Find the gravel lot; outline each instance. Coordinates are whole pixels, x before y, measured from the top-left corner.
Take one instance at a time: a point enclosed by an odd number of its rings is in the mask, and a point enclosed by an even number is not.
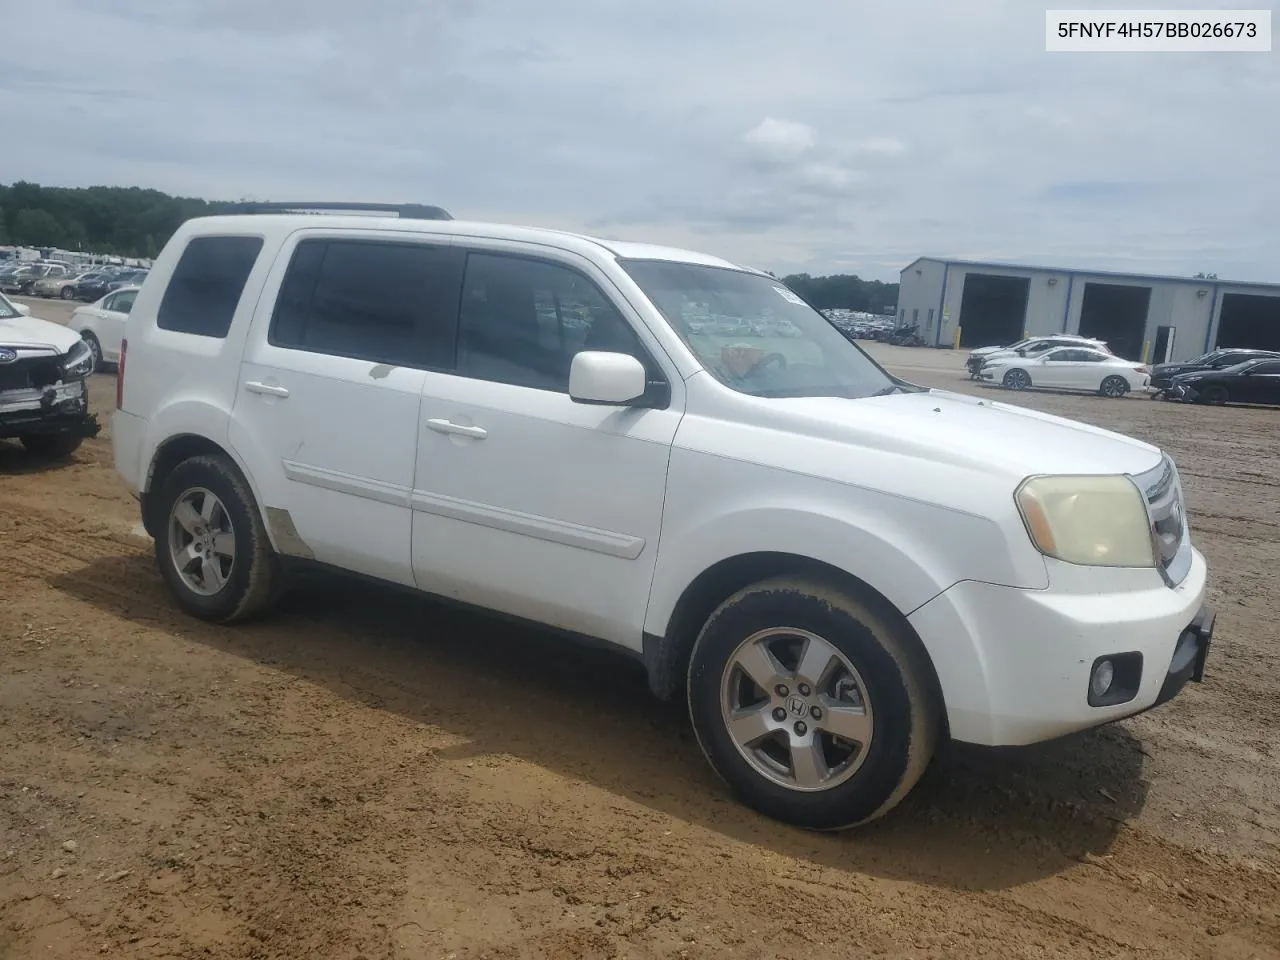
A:
[[[1280,585],[1280,411],[1033,393],[1015,401],[1120,430],[1164,446],[1181,465],[1195,536],[1210,562],[1219,627],[1205,683],[1146,716],[1035,749],[1001,752],[958,748],[940,757],[918,790],[882,823],[840,837],[813,836],[766,821],[732,802],[704,764],[679,709],[656,704],[630,662],[370,587],[322,581],[301,588],[272,620],[236,630],[211,627],[179,615],[163,588],[133,503],[116,482],[107,432],[57,469],[35,468],[15,443],[0,448],[0,957],[470,958],[689,957],[1280,957]],[[975,393],[952,352],[877,347],[888,366],[915,381]],[[95,375],[91,391],[100,413],[113,406],[114,377]],[[65,320],[63,304],[31,301],[36,315]]]

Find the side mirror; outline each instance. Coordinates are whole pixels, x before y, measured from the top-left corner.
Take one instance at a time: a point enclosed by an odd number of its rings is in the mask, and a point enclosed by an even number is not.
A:
[[[24,316],[30,316],[31,312],[31,308],[26,304],[17,302],[13,302],[12,305],[17,312]]]
[[[645,396],[647,385],[646,371],[639,360],[627,354],[595,351],[580,351],[572,360],[569,381],[569,391],[572,401],[591,404],[627,405]]]

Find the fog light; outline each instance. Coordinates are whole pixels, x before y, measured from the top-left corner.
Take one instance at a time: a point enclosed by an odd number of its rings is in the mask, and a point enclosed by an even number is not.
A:
[[[1093,669],[1090,681],[1090,689],[1095,699],[1103,699],[1111,689],[1115,674],[1114,666],[1111,660],[1105,659],[1097,662]]]

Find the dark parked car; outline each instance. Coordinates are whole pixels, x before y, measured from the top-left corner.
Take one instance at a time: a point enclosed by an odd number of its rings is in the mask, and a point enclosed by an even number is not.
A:
[[[1254,359],[1219,370],[1204,370],[1176,375],[1173,379],[1167,393],[1171,399],[1187,402],[1216,404],[1233,403],[1263,404],[1280,406],[1280,357],[1273,359]]]
[[[94,302],[106,294],[108,284],[116,280],[117,274],[104,271],[91,273],[78,279],[76,283],[72,285],[72,295],[75,299],[87,302]]]
[[[108,292],[127,286],[141,286],[147,276],[148,271],[142,270],[134,270],[120,273],[112,278],[107,287]]]
[[[1228,348],[1213,351],[1195,359],[1180,363],[1170,363],[1153,365],[1148,389],[1155,398],[1167,392],[1175,376],[1186,373],[1224,369],[1253,359],[1280,358],[1280,353],[1272,351],[1242,348]]]

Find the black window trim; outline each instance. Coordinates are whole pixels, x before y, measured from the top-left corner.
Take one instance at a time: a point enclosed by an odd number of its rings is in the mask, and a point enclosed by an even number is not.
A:
[[[458,250],[457,245],[434,235],[407,233],[390,236],[380,232],[375,234],[322,230],[317,233],[300,232],[291,236],[292,246],[287,245],[287,259],[275,290],[267,330],[267,344],[274,348],[319,356],[325,356],[365,363],[381,364],[432,373],[454,373],[456,368],[461,293],[465,270],[465,257],[450,266],[461,266],[444,301],[444,324],[452,338],[448,365],[432,364],[420,359],[391,358],[371,353],[363,354],[316,349],[303,345],[279,342],[276,338],[282,292],[300,248],[309,243],[357,243],[374,246],[423,247],[453,252]],[[314,297],[315,285],[314,281],[307,299],[309,305]],[[424,332],[419,327],[418,336]]]
[[[472,255],[503,257],[528,261],[540,265],[557,267],[574,273],[594,288],[627,325],[648,362],[640,358],[647,368],[658,373],[661,379],[657,380],[646,378],[646,393],[629,404],[615,405],[661,409],[667,409],[672,401],[671,377],[637,329],[637,325],[619,305],[619,301],[625,301],[620,292],[618,297],[610,296],[597,281],[576,265],[548,255],[498,247],[475,246],[468,242],[471,238],[461,238],[465,240],[457,246],[465,255],[457,304],[454,364],[453,375],[469,379],[482,380],[460,371],[457,362],[457,351],[461,338],[461,313],[468,269]],[[527,389],[569,397],[567,384],[564,390],[552,389],[492,380],[483,380],[521,389]]]

